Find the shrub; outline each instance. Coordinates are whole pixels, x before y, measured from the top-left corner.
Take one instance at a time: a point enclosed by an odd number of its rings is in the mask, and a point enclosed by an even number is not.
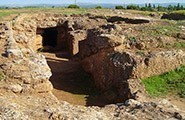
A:
[[[136,37],[132,37],[134,36],[128,38],[130,42],[137,42],[137,41]]]
[[[80,7],[78,5],[72,4],[67,7],[70,8],[79,9]]]
[[[102,9],[102,7],[100,6],[96,6],[95,9]]]
[[[127,9],[138,10],[140,9],[140,7],[136,5],[129,5],[128,4]]]
[[[119,5],[120,6],[115,6],[115,9],[125,9],[123,6]]]

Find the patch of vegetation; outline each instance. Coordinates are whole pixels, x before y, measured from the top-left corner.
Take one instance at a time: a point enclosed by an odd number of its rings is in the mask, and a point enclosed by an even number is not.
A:
[[[4,80],[5,78],[5,76],[3,72],[1,70],[0,73],[0,81]]]
[[[176,48],[180,48],[178,49],[185,48],[185,42],[177,42],[175,43],[174,43],[173,47]]]
[[[141,8],[137,5],[129,5],[125,8],[129,9],[134,10],[139,10]]]
[[[180,29],[179,30],[178,26],[173,25],[169,25],[167,26],[158,26],[154,29],[156,29],[156,33],[160,35],[164,35],[171,36],[177,33]]]
[[[145,53],[144,52],[139,50],[140,51],[136,51],[136,54],[141,56],[145,56]]]
[[[14,11],[10,11],[2,10],[0,12],[0,18],[6,16],[13,14],[17,14],[19,12]]]
[[[102,6],[96,6],[95,9],[102,9]]]
[[[137,41],[136,37],[132,37],[134,36],[130,37],[127,39],[131,42],[136,42]]]
[[[178,3],[177,5],[170,5],[165,7],[165,6],[158,5],[149,3],[147,4],[146,2],[145,6],[142,6],[131,4],[126,7],[126,9],[134,10],[149,11],[157,11],[168,12],[180,10],[185,10],[185,7],[182,5]]]
[[[165,36],[169,36],[173,37],[177,35],[177,32],[178,34],[181,30],[179,27],[179,25],[182,23],[179,23],[171,21],[166,20],[165,22],[164,20],[164,24],[165,25],[161,24],[154,26],[149,26],[141,29],[142,35],[144,37],[148,37],[146,36],[151,37],[156,37],[163,36],[167,35]]]
[[[185,15],[185,10],[180,10],[176,11],[170,12],[173,13],[181,15]]]
[[[114,7],[116,8],[114,9],[125,9],[123,6],[119,5]]]
[[[185,98],[185,66],[181,66],[176,69],[172,71],[156,76],[153,76],[142,80],[143,84],[144,83],[146,90],[151,97],[157,97],[166,95],[170,93],[177,94],[181,97]]]
[[[78,5],[72,4],[68,6],[68,8],[79,9],[80,7]]]

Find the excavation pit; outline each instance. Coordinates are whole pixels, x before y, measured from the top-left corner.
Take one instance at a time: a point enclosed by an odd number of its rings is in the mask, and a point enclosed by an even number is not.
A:
[[[35,50],[40,52],[45,56],[52,73],[52,77],[51,75],[50,80],[54,88],[52,92],[59,100],[66,101],[72,104],[77,105],[89,106],[93,105],[104,106],[104,102],[99,96],[95,86],[93,82],[94,81],[91,75],[85,72],[82,67],[80,62],[76,59],[79,59],[73,53],[73,49],[74,45],[72,43],[73,40],[68,31],[67,27],[61,26],[57,27],[45,28],[37,28],[36,37],[36,46]],[[74,44],[77,46],[79,45]]]

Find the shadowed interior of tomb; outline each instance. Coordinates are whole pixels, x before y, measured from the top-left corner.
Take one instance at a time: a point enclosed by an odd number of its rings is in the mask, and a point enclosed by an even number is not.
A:
[[[35,49],[37,51],[47,52],[64,51],[66,54],[67,52],[69,57],[70,56],[72,47],[71,42],[70,36],[69,36],[68,32],[68,28],[64,25],[60,26],[47,28],[37,28],[36,37],[36,42],[35,40],[36,44]]]
[[[56,47],[57,45],[57,39],[58,33],[57,28],[47,28],[43,31],[42,36],[43,37],[42,42],[43,46],[49,46]]]

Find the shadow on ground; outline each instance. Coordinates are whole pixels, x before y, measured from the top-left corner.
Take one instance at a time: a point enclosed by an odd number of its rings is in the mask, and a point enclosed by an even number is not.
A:
[[[63,100],[68,102],[72,104],[82,105],[89,106],[103,106],[107,104],[107,102],[102,98],[101,97],[98,92],[94,85],[93,81],[91,76],[85,72],[78,61],[68,60],[70,59],[65,59],[66,57],[66,55],[62,53],[55,53],[55,57],[52,57],[48,55],[46,55],[47,60],[48,64],[51,69],[52,73],[50,80],[52,83],[54,87],[53,93],[59,100]],[[52,54],[54,53],[50,53],[48,54]]]

